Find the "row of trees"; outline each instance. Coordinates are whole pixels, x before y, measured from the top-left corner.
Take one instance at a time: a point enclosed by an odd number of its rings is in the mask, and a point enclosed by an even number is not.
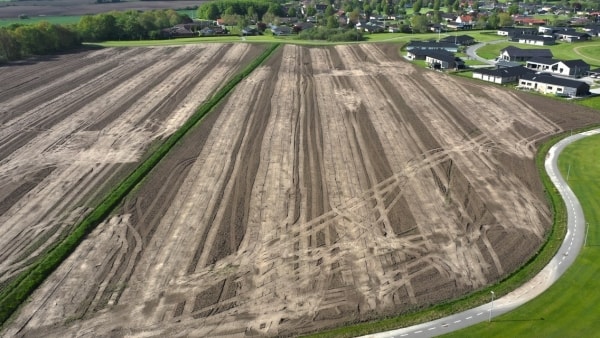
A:
[[[83,41],[93,42],[111,40],[136,40],[160,37],[160,29],[168,28],[181,23],[191,22],[191,20],[187,15],[179,13],[171,9],[169,10],[155,10],[143,12],[132,10],[121,12],[112,12],[94,15],[83,16],[76,27]]]
[[[273,1],[265,0],[217,0],[202,4],[197,10],[197,14],[199,18],[211,20],[215,20],[224,15],[238,15],[247,16],[257,21],[262,20],[264,15],[268,13],[274,16],[283,16],[287,15],[280,4]]]
[[[81,40],[77,32],[71,28],[46,22],[41,22],[34,25],[14,26],[0,28],[0,63],[8,61],[18,60],[29,55],[42,55],[71,49],[81,44]]]
[[[83,16],[78,24],[65,26],[45,22],[29,25],[16,25],[0,28],[0,63],[17,60],[30,55],[41,55],[68,50],[80,46],[82,42],[93,42],[111,40],[135,40],[159,37],[161,29],[171,27],[179,23],[192,22],[188,16],[180,14],[173,10],[155,10],[145,12],[135,11],[115,12],[93,15]]]

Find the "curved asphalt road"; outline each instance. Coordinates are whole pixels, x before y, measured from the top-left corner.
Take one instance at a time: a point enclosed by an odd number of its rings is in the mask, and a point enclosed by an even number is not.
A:
[[[500,298],[475,308],[433,321],[404,328],[370,335],[364,337],[386,338],[391,337],[431,337],[455,331],[490,319],[512,310],[536,297],[551,286],[566,270],[574,261],[584,242],[585,230],[585,222],[582,209],[576,197],[558,170],[557,159],[562,150],[571,143],[588,136],[600,134],[600,129],[597,129],[567,137],[559,142],[550,149],[545,159],[545,168],[549,176],[561,195],[565,203],[567,211],[567,233],[562,244],[557,253],[543,270],[532,279],[517,289]]]

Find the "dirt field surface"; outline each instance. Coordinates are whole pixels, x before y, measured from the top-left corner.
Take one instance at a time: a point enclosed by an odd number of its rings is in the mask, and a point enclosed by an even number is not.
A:
[[[55,16],[95,14],[113,11],[123,11],[132,9],[137,10],[170,9],[183,9],[187,7],[198,6],[204,1],[125,1],[113,3],[94,3],[94,0],[83,1],[79,0],[27,0],[29,1],[3,2],[0,1],[0,18],[17,18],[20,14],[25,14],[31,17],[38,16]]]
[[[600,120],[598,113],[554,100],[519,93],[415,67],[401,60],[395,45],[359,45],[313,48],[287,45],[243,81],[226,101],[183,141],[105,223],[101,224],[34,294],[3,333],[10,336],[199,336],[294,335],[417,308],[464,294],[498,280],[525,262],[539,247],[552,220],[533,161],[538,142],[553,134]],[[144,114],[93,104],[97,101],[121,102],[120,97],[131,98],[135,83],[126,88],[108,85],[97,100],[85,100],[86,85],[63,89],[86,103],[63,119],[73,129],[29,126],[26,132],[48,134],[62,129],[62,143],[47,136],[35,144],[36,138],[16,142],[3,161],[3,181],[36,185],[18,199],[31,203],[27,208],[18,203],[4,212],[2,234],[1,248],[38,236],[50,220],[74,218],[81,212],[69,200],[89,195],[86,180],[108,181],[98,171],[137,160],[143,145],[179,124],[158,122],[149,117],[142,98],[127,107],[144,110]],[[151,58],[151,53],[180,55],[181,49],[128,49],[118,53],[133,60]],[[202,47],[227,53],[215,67],[232,68],[226,57],[248,53],[247,46]],[[20,119],[39,117],[35,107],[46,107],[44,118],[67,109],[49,109],[50,101],[18,113],[4,109]],[[41,96],[32,89],[13,97],[11,107],[20,107]],[[54,197],[72,209],[50,207],[52,214],[31,212]],[[170,94],[177,87],[175,75],[158,86]],[[129,81],[147,82],[129,61]],[[27,224],[8,218],[26,209]],[[28,166],[20,167],[11,160],[21,153]],[[14,249],[3,249],[3,257],[18,257]],[[163,96],[144,89],[148,100]],[[11,264],[2,263],[3,272],[16,270]],[[88,57],[98,57],[113,50],[90,53]],[[27,69],[9,69],[16,77]],[[166,115],[177,122],[179,114]],[[60,181],[56,175],[72,175]],[[75,186],[63,188],[66,180]],[[95,109],[95,114],[78,113]],[[96,79],[94,89],[103,84]]]
[[[151,144],[176,130],[226,79],[259,54],[263,47],[247,45],[213,45],[170,48],[106,49],[59,56],[43,61],[19,64],[0,69],[0,286],[19,272],[74,225],[96,200],[98,196],[134,167]]]

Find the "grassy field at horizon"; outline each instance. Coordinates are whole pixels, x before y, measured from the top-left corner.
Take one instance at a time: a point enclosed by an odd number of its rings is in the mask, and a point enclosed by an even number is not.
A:
[[[81,16],[33,16],[26,19],[21,19],[17,18],[11,19],[0,19],[0,27],[8,26],[14,24],[29,25],[34,24],[45,21],[54,24],[68,25],[69,24],[77,24],[81,18]]]
[[[489,323],[485,322],[445,336],[446,337],[521,337],[529,336],[544,337],[590,337],[597,336],[600,329],[598,304],[600,300],[600,234],[600,135],[596,135],[581,140],[567,147],[558,159],[561,172],[565,177],[569,172],[569,184],[579,199],[584,211],[586,221],[589,226],[586,243],[576,261],[552,287],[537,298],[513,311],[496,318]]]

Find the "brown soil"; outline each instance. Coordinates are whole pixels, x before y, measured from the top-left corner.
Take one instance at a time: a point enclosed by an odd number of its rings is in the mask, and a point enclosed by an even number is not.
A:
[[[6,330],[7,335],[54,336],[75,335],[230,336],[259,335],[293,335],[393,313],[398,313],[460,296],[495,281],[518,268],[538,249],[551,224],[551,216],[533,161],[538,143],[557,132],[600,121],[600,114],[580,107],[413,67],[399,58],[396,45],[360,45],[313,48],[287,45],[243,81],[226,101],[172,151],[108,221],[100,225],[41,287]],[[153,125],[104,110],[85,127],[97,124],[93,132],[132,137]],[[142,85],[134,83],[110,95],[115,111],[145,105],[141,97],[127,104],[118,97],[134,97]],[[28,169],[30,181],[45,181],[62,168],[56,160],[51,169]],[[35,238],[39,220],[21,228],[22,239]],[[124,119],[138,127],[109,132],[111,124]],[[14,183],[16,191],[25,198],[37,187]],[[178,83],[159,80],[172,94]],[[149,53],[126,49],[134,60]],[[160,72],[154,71],[155,81],[132,78],[142,83],[157,83]],[[236,62],[212,64],[230,70]],[[39,148],[24,146],[16,150],[28,153]],[[72,90],[84,97],[85,85]],[[3,261],[15,254],[3,251]],[[48,197],[49,192],[39,191],[35,194]],[[166,53],[165,49],[151,49],[155,53]],[[109,116],[112,123],[98,123]],[[27,146],[36,139],[24,139]],[[0,265],[6,272],[11,265]]]

